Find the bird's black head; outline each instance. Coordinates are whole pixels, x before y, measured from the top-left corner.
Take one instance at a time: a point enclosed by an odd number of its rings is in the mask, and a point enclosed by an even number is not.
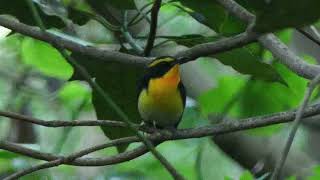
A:
[[[164,57],[159,57],[154,60],[150,63],[148,65],[147,73],[150,78],[162,77],[165,74],[172,68],[176,65],[179,64],[179,61],[173,57],[169,56],[162,56]]]

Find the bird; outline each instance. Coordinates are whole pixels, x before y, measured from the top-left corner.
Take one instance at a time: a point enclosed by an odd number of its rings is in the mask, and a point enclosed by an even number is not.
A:
[[[178,126],[183,114],[186,102],[186,91],[180,76],[180,65],[178,59],[170,56],[162,56],[155,59],[148,64],[145,72],[138,85],[138,110],[141,116],[143,123],[149,126],[161,129],[176,129]]]

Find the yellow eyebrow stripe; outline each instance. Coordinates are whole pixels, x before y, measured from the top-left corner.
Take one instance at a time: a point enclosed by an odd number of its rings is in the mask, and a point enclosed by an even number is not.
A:
[[[171,62],[175,60],[176,59],[169,57],[165,57],[167,58],[160,58],[153,61],[153,62],[148,65],[148,67],[152,67],[157,65],[158,64],[162,62]]]

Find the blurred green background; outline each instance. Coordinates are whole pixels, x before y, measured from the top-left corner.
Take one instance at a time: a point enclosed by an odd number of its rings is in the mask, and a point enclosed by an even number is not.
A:
[[[190,128],[289,110],[297,107],[302,99],[307,84],[307,80],[296,75],[283,65],[258,43],[253,43],[242,48],[236,49],[210,57],[205,57],[182,66],[182,76],[190,98],[179,128]],[[110,108],[105,108],[89,87],[55,49],[48,44],[16,33],[0,27],[0,109],[15,112],[45,120],[70,120],[106,119],[117,120],[111,114]],[[215,179],[239,179],[243,180],[266,179],[272,170],[288,134],[288,124],[260,128],[237,133],[212,137],[165,142],[156,148],[188,179],[210,180]],[[146,0],[124,1],[108,0],[86,1],[62,0],[35,1],[45,23],[50,30],[78,43],[137,55],[137,51],[125,34],[129,32],[136,46],[144,47],[149,30],[151,1]],[[214,1],[205,0],[201,1],[182,0],[178,1],[164,1],[160,11],[156,43],[151,56],[171,55],[200,43],[212,42],[223,37],[234,35],[245,30],[246,25],[228,13]],[[256,14],[258,18],[255,29],[261,32],[274,31],[279,38],[308,63],[316,64],[320,54],[317,46],[297,33],[293,28],[312,23],[317,27],[320,15],[316,6],[319,2],[312,0],[303,2],[283,0],[278,2],[272,1],[264,7],[265,3],[240,0],[238,2]],[[47,128],[7,119],[0,117],[0,138],[23,144],[28,147],[47,152],[66,155],[88,147],[103,143],[108,139],[99,127]],[[136,159],[121,164],[99,167],[76,167],[64,165],[34,173],[20,179],[164,179],[171,179],[170,175],[152,155],[149,153]],[[116,63],[107,63],[70,52],[78,62],[83,64],[105,90],[112,95],[115,102],[124,106],[130,103],[134,103],[135,83],[143,71],[137,67]],[[320,178],[320,169],[317,165],[320,159],[318,138],[320,125],[318,121],[306,121],[299,131],[284,170],[283,179],[295,179],[299,177],[312,180]],[[0,150],[0,179],[14,172],[42,162],[36,160]],[[35,25],[25,1],[17,0],[6,1],[1,0],[0,14],[9,14],[18,18],[21,22]],[[99,14],[112,24],[124,28],[124,21],[130,22],[126,31],[115,31],[109,24],[101,24],[81,11]],[[103,157],[117,154],[115,147],[90,154],[89,157]],[[313,103],[318,102],[318,89],[313,96]],[[129,110],[128,115],[136,120],[140,120]],[[296,11],[304,11],[304,15],[294,15]],[[129,14],[127,19],[122,15],[125,11]],[[131,144],[129,150],[139,145]],[[143,12],[133,21],[139,11]],[[126,89],[119,94],[120,89]]]

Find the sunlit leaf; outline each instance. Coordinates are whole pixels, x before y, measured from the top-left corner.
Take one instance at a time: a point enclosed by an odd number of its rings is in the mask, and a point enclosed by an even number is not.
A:
[[[63,105],[67,106],[73,109],[74,109],[80,106],[81,102],[82,104],[85,99],[90,99],[89,96],[91,93],[91,92],[90,88],[86,85],[80,82],[76,81],[71,81],[73,82],[69,82],[65,83],[63,87],[59,90],[58,95],[58,96],[63,103]]]
[[[134,0],[120,0],[122,1],[116,0],[90,0],[86,1],[92,6],[96,7],[100,6],[101,7],[107,7],[111,5],[112,6],[115,8],[124,10],[125,9],[133,9],[135,8],[135,4]]]
[[[241,175],[240,180],[254,180],[254,176],[248,171],[246,171]]]
[[[35,68],[44,74],[53,77],[64,79],[66,80],[70,78],[73,72],[73,70],[72,66],[67,63],[67,62],[57,50],[50,45],[41,41],[30,38],[26,38],[23,40],[21,52],[22,50],[22,58],[23,62]]]

